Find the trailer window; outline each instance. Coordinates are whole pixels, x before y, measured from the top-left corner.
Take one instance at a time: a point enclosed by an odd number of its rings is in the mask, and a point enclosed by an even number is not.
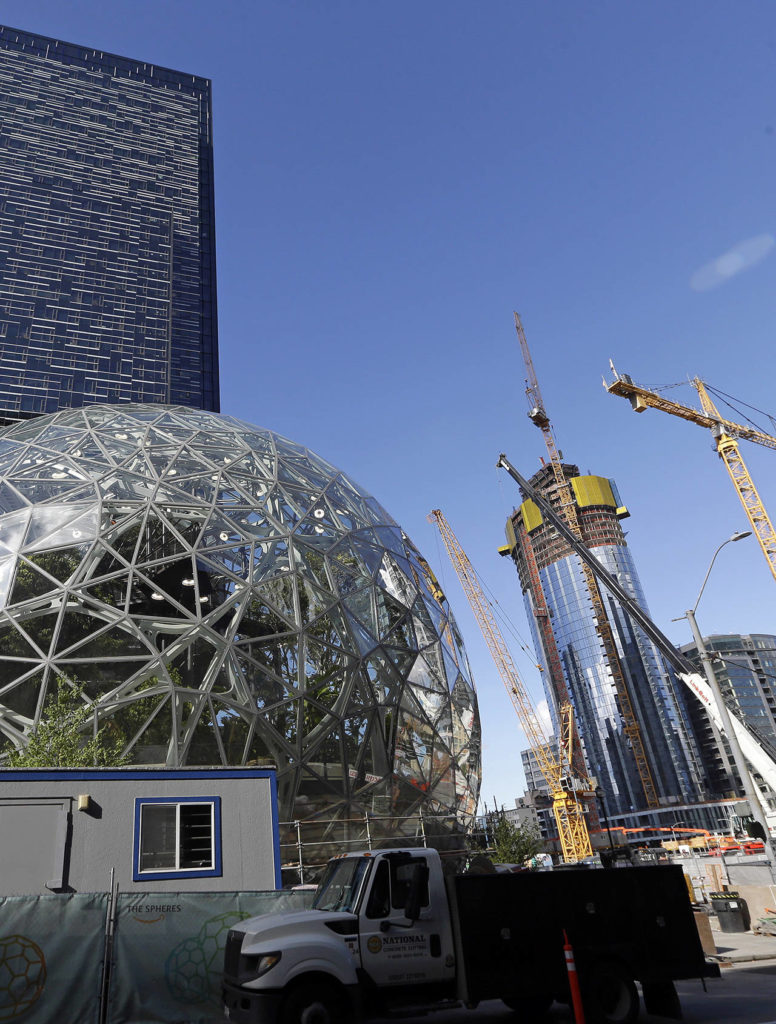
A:
[[[135,824],[133,876],[135,881],[152,877],[158,879],[181,877],[221,876],[220,798],[183,798],[138,798],[135,802]]]

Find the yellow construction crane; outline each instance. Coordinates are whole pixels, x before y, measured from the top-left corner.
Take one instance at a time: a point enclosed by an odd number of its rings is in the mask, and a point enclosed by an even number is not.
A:
[[[570,705],[562,709],[563,734],[558,755],[554,756],[520,677],[474,570],[441,510],[435,508],[428,517],[438,528],[450,558],[524,731],[537,760],[539,768],[550,789],[563,859],[568,862],[578,861],[593,854],[581,799],[583,793],[592,795],[589,780],[580,780],[579,790],[575,791],[566,750],[571,748],[572,719]]]
[[[581,566],[592,605],[596,631],[602,643],[606,660],[614,685],[625,732],[629,741],[648,808],[658,808],[659,801],[625,675],[623,671],[610,623],[595,575],[589,566],[582,560]],[[561,457],[556,444],[549,417],[546,411],[519,314],[514,312],[514,321],[527,374],[526,394],[529,402],[529,418],[542,431],[553,471],[559,503],[559,512],[569,529],[577,539],[582,540],[582,533],[570,484],[564,473]]]
[[[628,398],[635,411],[642,412],[649,408],[655,408],[697,424],[711,430],[717,452],[724,462],[742,505],[772,573],[776,579],[776,532],[739,450],[738,439],[742,438],[770,448],[776,448],[776,438],[762,431],[735,423],[722,417],[710,397],[703,381],[694,377],[691,382],[698,392],[703,411],[669,400],[650,390],[635,384],[629,376],[618,374],[610,360],[610,366],[615,379],[610,385],[604,379],[604,385],[608,393]]]

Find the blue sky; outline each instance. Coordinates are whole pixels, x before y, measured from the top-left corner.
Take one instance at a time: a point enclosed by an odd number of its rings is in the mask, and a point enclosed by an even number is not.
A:
[[[516,574],[496,553],[517,489],[494,465],[501,450],[528,476],[544,453],[542,438],[525,416],[524,373],[511,317],[519,309],[560,448],[583,471],[613,477],[632,516],[625,525],[654,620],[677,644],[690,640],[686,624],[670,622],[694,602],[715,547],[748,524],[707,431],[656,411],[637,416],[600,386],[609,361],[648,387],[675,384],[695,375],[751,406],[776,414],[773,389],[776,8],[765,0],[623,3],[330,0],[207,4],[202,0],[3,1],[0,18],[10,25],[209,77],[213,80],[222,409],[308,445],[370,489],[411,536],[439,573],[465,636],[480,698],[484,737],[484,798],[508,804],[524,789],[517,752],[526,743],[426,512],[441,506],[481,575],[524,637],[529,633]],[[776,632],[773,578],[753,537],[721,552],[697,614],[703,632]],[[742,450],[764,501],[776,518],[775,452],[747,444]],[[515,651],[528,689],[541,696],[533,659]],[[669,394],[696,405],[696,392],[685,384]]]

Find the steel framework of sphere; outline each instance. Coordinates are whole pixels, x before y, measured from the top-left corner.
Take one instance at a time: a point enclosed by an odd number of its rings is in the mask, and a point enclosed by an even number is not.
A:
[[[276,764],[282,818],[332,821],[370,812],[385,821],[384,833],[398,833],[418,810],[469,826],[475,813],[480,771],[479,720],[466,657],[454,619],[422,556],[382,507],[344,474],[303,446],[233,418],[176,407],[125,405],[68,410],[8,427],[0,435],[0,738],[22,746],[58,679],[79,682],[98,722],[121,739],[132,762],[170,766]]]

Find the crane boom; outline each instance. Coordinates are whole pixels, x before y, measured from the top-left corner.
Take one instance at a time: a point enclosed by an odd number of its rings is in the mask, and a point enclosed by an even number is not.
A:
[[[541,513],[556,529],[572,547],[583,561],[642,629],[676,671],[678,676],[707,710],[718,729],[724,732],[721,718],[707,681],[697,673],[691,663],[670,641],[637,603],[595,557],[588,547],[573,535],[563,520],[538,491],[522,476],[502,452],[496,465],[505,469],[527,497],[535,503]],[[741,720],[734,709],[729,709],[731,724],[746,758],[771,789],[776,786],[776,763]]]
[[[658,409],[710,429],[722,427],[729,435],[751,441],[770,448],[776,448],[776,438],[760,430],[733,422],[722,417],[713,405],[702,413],[690,406],[670,400],[651,390],[636,384],[629,375],[617,373],[611,360],[610,366],[616,380],[609,384],[604,379],[604,386],[609,393],[630,399],[634,411],[642,412],[649,408]],[[699,391],[698,385],[704,386],[700,378],[693,378],[691,382]]]
[[[776,579],[776,532],[739,450],[738,437],[771,448],[776,448],[776,438],[764,432],[732,422],[721,417],[708,393],[704,382],[696,377],[691,382],[698,392],[703,411],[668,400],[654,392],[635,384],[628,375],[619,375],[610,361],[615,380],[610,384],[604,382],[607,392],[629,399],[635,411],[642,412],[649,408],[655,408],[710,429],[714,438],[717,452],[725,464],[745,512],[774,578]]]
[[[496,621],[489,603],[479,584],[476,572],[440,509],[434,509],[429,515],[429,520],[437,526],[453,566],[460,581],[507,692],[538,763],[541,772],[551,791],[562,854],[565,861],[576,861],[591,855],[592,849],[583,810],[575,794],[568,791],[566,784],[568,773],[565,759],[561,756],[553,757],[546,737]]]
[[[647,806],[654,809],[660,805],[637,718],[635,714],[628,685],[596,578],[584,561],[582,569],[592,606],[596,632],[600,638],[617,697],[625,733],[628,738]],[[569,482],[565,474],[548,415],[547,415],[522,324],[518,313],[514,312],[515,326],[528,376],[526,392],[531,410],[528,416],[542,432],[550,459],[560,504],[560,511],[569,529],[578,540],[582,537],[576,506]]]

